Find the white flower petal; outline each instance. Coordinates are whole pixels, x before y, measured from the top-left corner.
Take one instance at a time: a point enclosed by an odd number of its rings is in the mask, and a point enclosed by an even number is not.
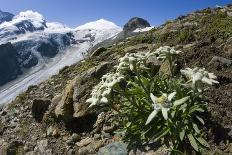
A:
[[[145,125],[149,124],[154,118],[158,112],[159,111],[155,110],[148,116],[148,118],[145,124]]]
[[[176,94],[176,92],[174,92],[168,95],[168,101],[171,101],[172,99]]]
[[[162,114],[165,120],[169,119],[168,118],[168,112],[169,108],[163,108],[161,109],[162,113]]]
[[[150,92],[150,97],[154,104],[156,104],[157,97],[155,96],[151,93]]]
[[[202,78],[202,82],[207,84],[212,85],[213,84],[211,79],[204,77]]]

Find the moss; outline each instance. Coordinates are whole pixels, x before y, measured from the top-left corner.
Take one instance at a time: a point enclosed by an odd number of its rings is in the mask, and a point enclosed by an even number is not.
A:
[[[186,29],[182,29],[175,31],[167,32],[163,34],[157,34],[156,37],[156,42],[159,44],[163,45],[163,44],[167,45],[174,46],[178,44],[187,44],[187,43],[195,41],[194,30],[194,28],[184,28]]]
[[[27,97],[27,93],[26,92],[22,92],[24,93],[19,94],[16,99],[16,102],[21,102],[25,101]]]
[[[200,35],[203,36],[208,36],[206,35],[214,36],[216,38],[220,38],[224,39],[230,37],[232,34],[232,17],[228,16],[226,12],[217,11],[217,13],[206,16],[202,19],[202,25],[205,25],[204,31],[201,31]]]
[[[29,126],[30,126],[28,122],[24,121],[20,122],[20,127],[19,134],[21,137],[25,137],[27,134],[29,130]]]

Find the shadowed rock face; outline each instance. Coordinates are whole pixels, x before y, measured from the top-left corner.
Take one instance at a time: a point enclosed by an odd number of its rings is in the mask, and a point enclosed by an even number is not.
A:
[[[14,79],[19,75],[22,73],[20,66],[18,62],[18,56],[17,52],[14,48],[11,43],[6,43],[8,44],[4,44],[0,45],[0,85],[2,85],[7,82]]]
[[[127,32],[131,32],[137,29],[137,28],[141,28],[150,27],[150,24],[144,19],[137,17],[135,17],[131,19],[124,25],[123,31]]]
[[[0,24],[7,21],[11,21],[14,16],[13,14],[6,12],[4,12],[0,10]]]

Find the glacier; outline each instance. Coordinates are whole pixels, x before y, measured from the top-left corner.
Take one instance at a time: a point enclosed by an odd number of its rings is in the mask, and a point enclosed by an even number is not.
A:
[[[0,44],[10,42],[14,45],[20,45],[23,43],[31,43],[28,47],[30,50],[29,54],[31,54],[38,59],[38,64],[29,68],[25,69],[23,67],[24,74],[20,75],[16,80],[11,81],[0,87],[0,105],[3,104],[8,103],[15,99],[15,97],[24,91],[26,91],[28,87],[32,85],[36,85],[46,80],[53,75],[57,74],[59,70],[66,66],[69,66],[83,60],[84,56],[88,50],[97,44],[103,41],[114,37],[123,30],[123,29],[112,22],[102,19],[84,24],[75,28],[70,28],[63,24],[56,22],[47,22],[43,16],[37,12],[29,11],[22,12],[15,16],[13,18],[11,21],[3,22],[0,26]],[[38,44],[43,43],[49,43],[50,39],[55,39],[56,44],[59,44],[59,52],[53,57],[45,57],[38,52]],[[65,34],[65,36],[70,36],[70,43],[66,46],[62,44],[64,44],[62,38]],[[25,53],[25,51],[20,51],[20,53]]]

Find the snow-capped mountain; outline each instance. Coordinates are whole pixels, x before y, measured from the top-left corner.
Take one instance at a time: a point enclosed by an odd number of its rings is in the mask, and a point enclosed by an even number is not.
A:
[[[5,66],[4,68],[0,66],[0,104],[6,102],[13,98],[32,84],[36,84],[46,79],[50,76],[57,73],[62,67],[75,63],[83,58],[83,54],[90,48],[98,43],[115,36],[123,30],[115,24],[109,21],[103,19],[85,24],[74,29],[72,29],[63,24],[55,22],[47,22],[43,16],[39,12],[35,12],[28,10],[30,11],[21,12],[17,15],[10,17],[10,13],[6,13],[0,12],[0,65]],[[11,65],[11,63],[3,63],[6,62],[12,62],[11,57],[16,61],[10,71],[5,69]],[[10,54],[9,56],[7,50],[12,50],[16,51]],[[7,58],[8,61],[1,61]],[[1,54],[3,50],[5,54]],[[3,18],[3,15],[8,18]]]

